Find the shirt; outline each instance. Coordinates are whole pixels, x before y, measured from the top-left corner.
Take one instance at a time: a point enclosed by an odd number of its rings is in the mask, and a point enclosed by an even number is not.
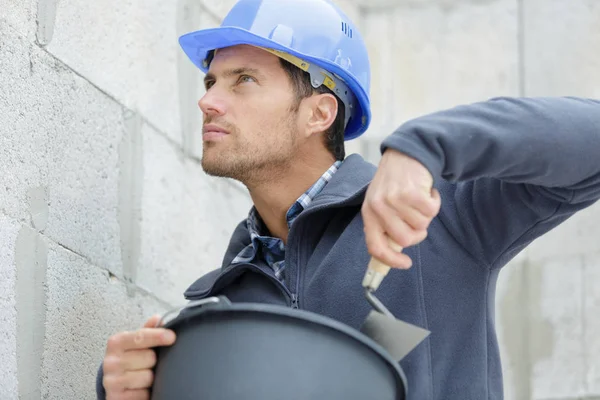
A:
[[[267,230],[262,220],[255,207],[252,207],[246,220],[247,226],[251,239],[251,243],[247,246],[233,259],[232,264],[241,263],[249,263],[261,256],[273,270],[276,277],[282,281],[283,272],[285,267],[285,247],[284,243],[281,239],[269,236],[266,232]],[[288,210],[286,214],[286,220],[289,230],[293,222],[302,211],[307,208],[316,195],[325,187],[342,163],[342,161],[336,161],[307,191],[300,196]]]

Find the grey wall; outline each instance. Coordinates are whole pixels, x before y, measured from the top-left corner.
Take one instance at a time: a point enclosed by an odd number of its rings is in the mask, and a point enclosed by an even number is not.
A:
[[[234,225],[246,215],[250,202],[246,192],[237,183],[205,177],[198,164],[200,115],[195,103],[202,94],[201,78],[177,47],[177,35],[195,28],[217,26],[233,1],[205,0],[105,0],[94,2],[79,0],[0,0],[0,311],[0,399],[93,399],[94,375],[108,336],[119,330],[136,328],[150,315],[183,303],[181,292],[192,280],[218,265]],[[374,124],[364,138],[347,143],[350,152],[360,152],[376,163],[378,142],[403,120],[444,107],[500,95],[576,95],[600,97],[600,3],[594,0],[405,0],[339,1],[363,30],[373,61]],[[600,399],[600,281],[600,208],[594,207],[575,217],[521,254],[503,273],[498,293],[498,326],[505,365],[507,399]]]
[[[363,2],[362,23],[368,40],[375,71],[373,79],[374,122],[367,139],[354,147],[375,161],[379,158],[378,149],[379,141],[399,124],[410,118],[442,108],[503,95],[519,96],[572,95],[600,98],[600,2],[593,0],[375,0]],[[506,400],[600,399],[600,203],[574,217],[546,236],[537,240],[501,273],[497,297],[497,324],[504,366]]]

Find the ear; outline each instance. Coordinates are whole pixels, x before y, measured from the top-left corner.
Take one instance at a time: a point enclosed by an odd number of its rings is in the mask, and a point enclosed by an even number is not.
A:
[[[316,134],[319,134],[326,131],[334,122],[337,115],[338,107],[336,97],[328,93],[326,94],[322,94],[314,95],[308,98],[304,99],[306,102],[305,107],[307,107],[306,112],[307,117],[304,131],[307,138]]]

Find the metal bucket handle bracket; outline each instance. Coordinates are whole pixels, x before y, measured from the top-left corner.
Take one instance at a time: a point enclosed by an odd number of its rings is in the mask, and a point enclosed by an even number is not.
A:
[[[177,317],[183,311],[187,311],[196,308],[200,307],[221,308],[229,308],[232,304],[229,299],[225,296],[214,296],[206,298],[197,300],[190,301],[186,304],[182,306],[176,307],[168,311],[164,314],[162,316],[155,326],[155,328],[163,326]]]

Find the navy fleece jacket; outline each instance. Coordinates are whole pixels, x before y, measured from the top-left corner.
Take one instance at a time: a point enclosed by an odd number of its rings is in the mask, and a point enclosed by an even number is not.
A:
[[[475,104],[462,106],[418,118],[402,125],[382,143],[382,151],[393,149],[403,152],[423,163],[433,175],[443,201],[440,213],[431,223],[428,237],[421,244],[403,250],[413,259],[413,267],[406,271],[392,270],[377,292],[378,296],[398,318],[430,330],[432,334],[400,362],[408,381],[409,400],[498,400],[503,398],[501,367],[494,325],[494,299],[496,280],[501,267],[533,240],[600,198],[600,101],[571,98],[500,98]],[[244,221],[236,228],[220,268],[200,278],[185,293],[187,300],[222,294],[234,301],[266,302],[297,307],[322,314],[359,328],[370,310],[360,285],[369,259],[365,243],[360,207],[376,168],[357,155],[348,157],[326,187],[292,225],[286,250],[286,287],[279,283],[265,263],[230,265],[231,261],[250,240]],[[104,398],[101,369],[98,376],[98,397]]]

